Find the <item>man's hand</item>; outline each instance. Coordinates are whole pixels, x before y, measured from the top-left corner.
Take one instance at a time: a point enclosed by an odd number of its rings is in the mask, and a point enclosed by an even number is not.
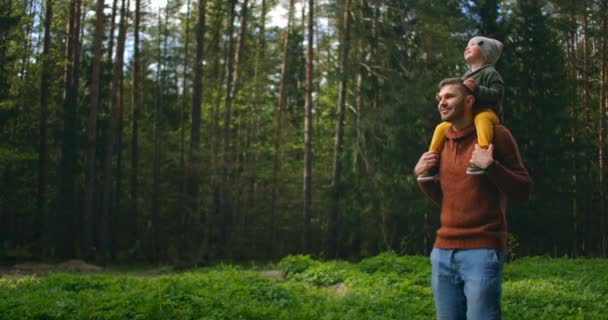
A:
[[[472,157],[471,158],[470,163],[482,169],[486,169],[488,167],[494,162],[493,155],[493,144],[489,145],[488,149],[483,149],[476,143],[475,149],[472,153]]]
[[[439,154],[436,152],[432,151],[428,151],[428,152],[422,154],[421,158],[419,160],[414,169],[414,175],[417,177],[423,173],[429,170],[435,166],[438,165],[439,159]]]

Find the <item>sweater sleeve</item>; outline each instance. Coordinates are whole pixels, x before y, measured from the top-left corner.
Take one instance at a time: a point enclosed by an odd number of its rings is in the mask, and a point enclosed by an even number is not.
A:
[[[494,157],[495,161],[491,166],[486,169],[490,180],[497,186],[499,190],[505,194],[509,200],[519,203],[529,201],[532,193],[532,181],[523,163],[516,141],[510,132],[504,126],[495,126],[494,145]]]
[[[442,198],[443,197],[442,193],[441,188],[438,181],[431,181],[427,182],[419,182],[418,185],[422,192],[426,194],[426,196],[430,198],[437,206],[441,206]]]
[[[484,74],[476,90],[476,96],[478,105],[483,106],[487,104],[497,104],[501,103],[504,96],[504,82],[500,74],[496,71],[491,71]]]

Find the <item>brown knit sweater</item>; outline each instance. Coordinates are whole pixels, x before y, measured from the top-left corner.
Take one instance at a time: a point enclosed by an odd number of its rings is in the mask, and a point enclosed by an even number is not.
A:
[[[487,174],[474,176],[465,174],[474,148],[477,141],[474,124],[459,131],[448,130],[446,142],[440,156],[439,181],[419,183],[421,190],[441,207],[441,226],[437,233],[435,247],[444,249],[487,248],[506,250],[507,236],[507,228],[506,213],[507,201],[524,202],[528,200],[531,194],[532,182],[522,162],[517,144],[510,132],[504,126],[494,126],[494,163],[486,169]]]

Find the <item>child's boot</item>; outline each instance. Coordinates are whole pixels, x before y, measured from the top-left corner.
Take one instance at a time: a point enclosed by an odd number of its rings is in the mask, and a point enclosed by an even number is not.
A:
[[[486,173],[486,171],[472,164],[467,168],[466,173],[466,174],[471,175],[481,175]]]
[[[431,169],[421,174],[417,177],[417,181],[420,182],[424,182],[438,180],[439,178],[439,171],[437,166],[436,166]]]

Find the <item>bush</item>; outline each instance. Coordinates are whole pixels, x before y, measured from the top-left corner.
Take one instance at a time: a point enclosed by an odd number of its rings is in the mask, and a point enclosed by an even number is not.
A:
[[[391,272],[395,272],[398,274],[405,274],[413,272],[417,269],[415,266],[411,264],[411,259],[403,258],[398,256],[392,252],[386,252],[374,257],[363,259],[359,264],[359,269],[364,272],[372,274],[373,273],[382,272],[387,273]]]
[[[294,274],[302,273],[303,272],[312,266],[318,264],[318,262],[314,260],[308,255],[289,255],[281,260],[278,265],[279,269],[285,272],[286,276]]]
[[[337,268],[335,264],[326,263],[324,264],[318,264],[300,273],[293,274],[287,278],[290,280],[297,281],[311,284],[319,286],[324,286],[333,285],[344,281],[347,275],[347,271],[343,268]]]

